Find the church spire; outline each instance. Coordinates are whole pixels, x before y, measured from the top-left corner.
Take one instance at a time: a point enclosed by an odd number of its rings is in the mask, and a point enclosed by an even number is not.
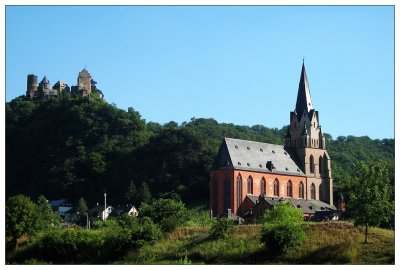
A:
[[[310,91],[304,63],[304,59],[303,58],[303,63],[301,73],[299,85],[295,111],[300,118],[305,110],[307,114],[313,108]]]

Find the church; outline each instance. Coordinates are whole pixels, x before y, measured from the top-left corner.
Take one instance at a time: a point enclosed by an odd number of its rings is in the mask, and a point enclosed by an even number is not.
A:
[[[331,161],[325,147],[325,140],[319,118],[319,113],[314,108],[311,97],[305,66],[303,61],[295,109],[290,114],[290,125],[284,140],[286,145],[280,145],[230,138],[225,137],[214,160],[210,173],[210,207],[215,217],[236,215],[242,217],[254,215],[262,210],[258,215],[262,216],[264,210],[284,201],[291,203],[295,207],[301,209],[305,217],[312,217],[317,211],[336,210],[333,204],[333,189],[331,167]]]

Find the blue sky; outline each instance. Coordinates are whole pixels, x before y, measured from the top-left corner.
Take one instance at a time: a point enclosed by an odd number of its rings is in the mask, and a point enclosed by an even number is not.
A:
[[[289,123],[289,112],[294,109],[302,62],[304,56],[314,106],[319,112],[322,129],[334,137],[343,135],[368,136],[374,139],[394,138],[394,8],[389,6],[201,6],[160,6],[156,7],[120,6],[59,6],[6,6],[6,102],[26,92],[26,75],[32,73],[42,79],[45,74],[53,85],[57,80],[64,80],[70,85],[75,85],[77,74],[86,66],[107,100],[123,110],[132,107],[140,112],[144,119],[162,124],[171,121],[181,123],[195,117],[213,118],[220,122],[251,126],[256,124],[279,128]]]

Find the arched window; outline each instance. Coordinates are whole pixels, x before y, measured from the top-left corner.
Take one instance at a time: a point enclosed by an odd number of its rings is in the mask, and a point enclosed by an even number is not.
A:
[[[253,181],[251,177],[251,175],[247,180],[247,193],[249,194],[253,194]]]
[[[312,183],[310,188],[311,194],[311,199],[315,200],[316,198],[316,194],[315,185],[316,184]]]
[[[278,179],[275,179],[274,184],[274,196],[279,196],[279,183]]]
[[[323,158],[321,155],[319,158],[319,170],[320,176],[323,176],[324,174],[324,163]]]
[[[263,177],[260,183],[260,195],[261,195],[265,196],[266,194],[266,182],[264,178],[265,177]]]
[[[292,182],[290,179],[287,184],[287,197],[292,197]]]
[[[323,199],[323,188],[321,183],[319,186],[319,200],[322,201]]]
[[[223,188],[224,196],[223,194],[224,200],[224,210],[225,212],[227,208],[231,209],[231,182],[228,175],[225,175],[224,181],[223,184]]]
[[[314,158],[312,154],[310,157],[310,173],[314,173]]]
[[[238,209],[240,205],[242,200],[242,179],[240,175],[237,178],[237,207]]]
[[[212,208],[214,212],[214,215],[216,215],[218,211],[218,180],[217,176],[215,176],[213,177],[212,186],[212,197],[213,195],[212,202]]]
[[[299,198],[303,198],[304,200],[304,186],[303,182],[300,182],[299,187]]]

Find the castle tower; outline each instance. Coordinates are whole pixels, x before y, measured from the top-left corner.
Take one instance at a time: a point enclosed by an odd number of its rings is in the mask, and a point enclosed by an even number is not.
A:
[[[325,148],[325,138],[323,134],[319,119],[319,113],[314,109],[311,97],[309,85],[304,62],[303,62],[298,90],[296,105],[295,110],[290,113],[290,126],[285,137],[285,146],[295,149],[301,164],[303,172],[307,175],[307,181],[306,198],[309,199],[323,201],[333,206],[333,194],[332,185],[331,164],[329,156]]]
[[[90,95],[90,94],[92,90],[92,78],[89,72],[88,72],[85,67],[78,75],[77,83],[78,89],[78,93],[83,97]]]
[[[40,87],[44,89],[50,89],[50,83],[47,77],[45,75],[44,77],[40,83],[39,86]]]
[[[34,74],[29,74],[27,77],[27,87],[26,96],[30,98],[34,98],[37,93],[38,83],[37,76],[33,75]]]

